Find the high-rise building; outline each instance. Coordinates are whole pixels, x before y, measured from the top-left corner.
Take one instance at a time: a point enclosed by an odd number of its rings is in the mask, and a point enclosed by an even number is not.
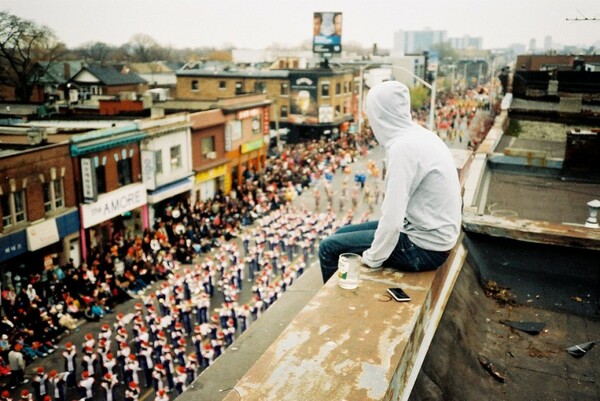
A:
[[[552,40],[552,36],[548,35],[544,37],[544,50],[547,51],[552,49],[552,44],[553,46]]]
[[[535,53],[536,49],[536,40],[535,38],[531,38],[529,42],[529,50],[531,53]]]
[[[471,37],[468,35],[464,35],[463,37],[449,38],[448,40],[452,48],[459,50],[470,49],[474,49],[478,50],[482,49],[482,45],[483,41],[482,37]]]
[[[393,54],[397,55],[421,53],[425,51],[430,51],[435,44],[442,43],[447,40],[447,31],[437,31],[426,28],[425,30],[419,31],[404,31],[400,30],[395,33],[394,38]]]

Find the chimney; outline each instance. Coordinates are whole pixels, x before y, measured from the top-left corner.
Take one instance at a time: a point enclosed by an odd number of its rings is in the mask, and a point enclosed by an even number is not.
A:
[[[64,77],[65,81],[68,81],[71,77],[70,64],[65,62],[64,64],[63,62]]]

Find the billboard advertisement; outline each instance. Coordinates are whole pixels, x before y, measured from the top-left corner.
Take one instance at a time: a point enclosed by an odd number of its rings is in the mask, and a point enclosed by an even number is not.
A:
[[[288,116],[288,121],[296,123],[306,123],[310,124],[318,122],[319,112],[317,106],[317,92],[318,76],[307,72],[291,72],[290,75],[291,88],[290,93],[290,110]]]
[[[342,49],[342,44],[341,40],[342,34],[342,12],[315,12],[313,22],[313,53],[341,53]]]

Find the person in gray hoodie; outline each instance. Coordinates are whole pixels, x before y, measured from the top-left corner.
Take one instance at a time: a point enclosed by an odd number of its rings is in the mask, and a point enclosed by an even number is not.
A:
[[[437,135],[412,121],[409,89],[398,81],[386,81],[375,86],[367,93],[366,110],[372,130],[379,144],[385,147],[387,166],[380,220],[345,226],[322,241],[319,247],[319,257],[324,283],[336,272],[339,256],[343,253],[361,254],[363,263],[372,268],[383,266],[406,271],[423,271],[436,269],[444,263],[459,237],[461,227],[462,205],[460,183],[451,152]]]

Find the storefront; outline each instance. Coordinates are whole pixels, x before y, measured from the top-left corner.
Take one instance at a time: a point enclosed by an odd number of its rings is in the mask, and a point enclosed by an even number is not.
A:
[[[194,185],[194,177],[189,177],[163,186],[154,191],[148,191],[148,218],[151,225],[153,224],[157,216],[162,216],[167,208],[181,202],[182,203],[187,204],[189,197]]]
[[[146,186],[141,183],[134,183],[99,196],[96,202],[80,205],[81,222],[82,256],[84,262],[92,249],[103,250],[106,244],[112,241],[116,234],[130,234],[139,233],[149,227]]]
[[[12,284],[12,278],[20,277],[24,279],[33,274],[40,274],[45,269],[52,268],[55,264],[64,265],[71,257],[76,264],[79,260],[79,212],[75,209],[56,217],[46,219],[40,222],[31,225],[20,231],[4,236],[0,238],[0,264],[4,276],[2,281],[4,285]]]
[[[208,170],[196,173],[195,178],[195,182],[193,192],[193,202],[199,200],[203,201],[214,198],[215,195],[219,189],[224,191],[227,186],[227,165],[223,164],[214,168],[208,169]]]

